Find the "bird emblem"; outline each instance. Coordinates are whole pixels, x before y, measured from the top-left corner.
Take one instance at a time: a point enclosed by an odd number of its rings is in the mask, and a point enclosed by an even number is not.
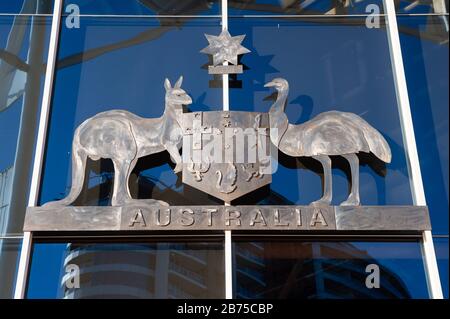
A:
[[[216,172],[217,178],[216,183],[216,187],[219,191],[219,192],[227,194],[231,193],[236,189],[237,185],[236,186],[237,176],[237,170],[236,166],[232,163],[228,163],[227,168],[225,174],[223,174],[221,170],[217,170]]]

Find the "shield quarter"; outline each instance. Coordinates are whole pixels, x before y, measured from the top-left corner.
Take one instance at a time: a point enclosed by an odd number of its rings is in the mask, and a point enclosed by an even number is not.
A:
[[[184,113],[182,118],[183,140],[183,183],[205,192],[226,202],[233,200],[264,186],[271,183],[271,161],[269,131],[269,119],[267,113],[228,111],[213,111],[209,112],[202,112]]]

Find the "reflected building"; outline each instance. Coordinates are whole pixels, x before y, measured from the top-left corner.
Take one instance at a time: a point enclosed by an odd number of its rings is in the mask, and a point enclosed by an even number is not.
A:
[[[297,298],[320,299],[340,299],[375,298],[402,299],[411,297],[401,279],[369,254],[350,243],[329,241],[321,242],[290,241],[286,242],[274,240],[270,242],[248,241],[236,241],[233,248],[235,297],[246,299],[262,298],[277,299]],[[224,293],[223,275],[224,271],[223,254],[216,252],[223,248],[222,243],[191,243],[117,244],[68,244],[64,265],[64,269],[70,264],[76,264],[80,270],[80,288],[67,288],[66,282],[71,279],[70,274],[63,276],[61,282],[62,298],[166,298],[181,299],[204,298],[222,298]],[[187,188],[187,195],[174,191],[167,185],[160,185],[152,178],[141,176],[134,179],[132,190],[137,198],[142,193],[151,193],[155,198],[170,199],[172,204],[184,203],[197,191]],[[380,265],[380,288],[368,289],[365,284],[368,274],[365,267],[370,264]],[[292,204],[286,198],[270,190],[269,194],[260,194],[263,198],[259,204],[267,205]],[[88,189],[80,196],[88,202],[92,192],[106,204],[109,192],[106,188],[100,191],[95,181],[92,187]],[[107,174],[102,177],[93,176],[104,185],[111,183],[111,176]],[[257,198],[247,198],[251,201],[257,201]]]
[[[252,298],[287,299],[291,298],[326,299],[376,299],[381,298],[397,299],[412,298],[401,279],[366,252],[359,249],[352,244],[341,242],[274,242],[236,242],[235,247],[236,280],[238,284],[236,291],[236,298]],[[365,283],[368,275],[365,270],[368,264],[380,265],[380,288],[367,288]]]
[[[95,298],[159,298],[181,299],[204,298],[223,298],[223,259],[214,248],[221,248],[221,244],[192,243],[188,244],[170,243],[156,243],[154,244],[88,244],[68,244],[67,249],[67,255],[64,261],[64,270],[69,265],[77,265],[79,269],[80,288],[68,288],[67,282],[72,280],[71,272],[62,277],[61,284],[62,298],[68,299]]]

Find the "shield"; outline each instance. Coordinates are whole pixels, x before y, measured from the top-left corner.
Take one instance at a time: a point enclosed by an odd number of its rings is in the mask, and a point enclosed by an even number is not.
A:
[[[183,130],[183,183],[191,186],[227,202],[235,199],[271,183],[271,161],[269,131],[269,119],[267,113],[228,111],[212,111],[210,112],[202,112],[184,113],[181,121]]]

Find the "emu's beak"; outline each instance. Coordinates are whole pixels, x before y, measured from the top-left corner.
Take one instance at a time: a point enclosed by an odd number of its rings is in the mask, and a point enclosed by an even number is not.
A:
[[[272,87],[276,86],[276,83],[272,81],[267,83],[263,86],[266,87]]]

